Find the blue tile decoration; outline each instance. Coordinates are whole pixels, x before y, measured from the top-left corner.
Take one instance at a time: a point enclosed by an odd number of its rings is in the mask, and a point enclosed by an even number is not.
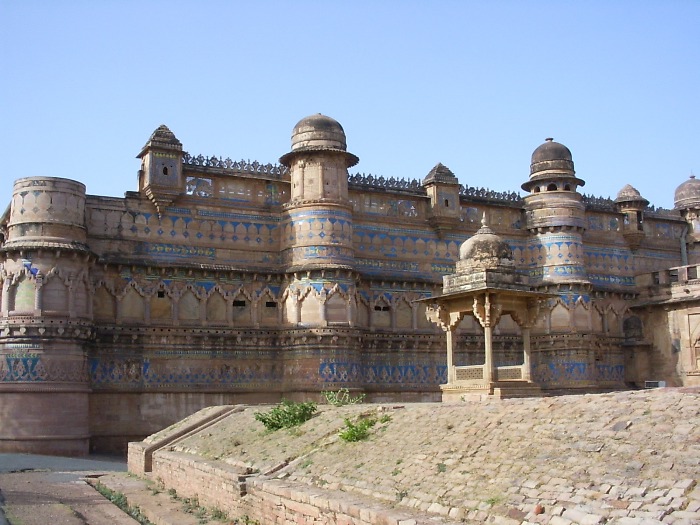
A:
[[[376,363],[361,363],[344,361],[322,360],[319,366],[318,374],[321,382],[341,386],[345,384],[361,384],[377,386],[399,385],[403,388],[424,388],[429,385],[436,386],[447,382],[447,369],[446,365],[433,362],[423,362],[402,364]]]
[[[229,355],[226,362],[211,363],[205,358],[194,360],[169,359],[153,361],[149,358],[127,357],[94,357],[89,359],[89,367],[90,381],[93,388],[108,387],[153,387],[162,388],[185,387],[189,388],[240,387],[257,388],[282,381],[284,374],[282,363],[276,362],[269,362],[259,359],[255,361],[244,360],[234,355]]]
[[[0,360],[0,382],[41,382],[47,380],[47,372],[42,363],[39,354],[25,354],[17,356],[5,355],[4,362]]]
[[[571,386],[577,382],[595,381],[623,383],[625,376],[625,368],[623,364],[596,364],[592,366],[588,363],[584,362],[548,362],[533,367],[532,375],[534,380],[544,386],[560,384],[566,384]]]

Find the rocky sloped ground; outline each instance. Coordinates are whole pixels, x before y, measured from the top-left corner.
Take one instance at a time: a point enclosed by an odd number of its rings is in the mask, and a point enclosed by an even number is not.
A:
[[[602,394],[438,404],[320,406],[317,416],[292,430],[266,431],[253,415],[270,407],[250,407],[178,443],[175,450],[250,468],[261,473],[309,485],[362,494],[399,508],[411,508],[470,522],[484,522],[496,516],[504,523],[536,522],[563,525],[570,523],[655,523],[700,524],[700,392],[685,389],[660,389]],[[353,422],[365,417],[377,420],[366,440],[348,443],[338,437],[346,418]]]

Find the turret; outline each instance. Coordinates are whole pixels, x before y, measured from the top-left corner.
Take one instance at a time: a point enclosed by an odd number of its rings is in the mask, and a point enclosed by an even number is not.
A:
[[[81,455],[88,453],[88,400],[87,351],[93,335],[90,268],[95,259],[86,243],[85,204],[85,185],[62,178],[33,177],[16,180],[7,225],[7,239],[0,251],[2,266],[2,300],[0,308],[0,387],[5,409],[0,412],[0,451],[69,454]]]
[[[430,197],[430,214],[428,218],[429,223],[437,232],[441,239],[444,232],[452,230],[459,225],[460,217],[459,181],[449,168],[439,162],[428,174],[423,181],[423,186],[426,190],[427,195]]]
[[[183,192],[184,184],[182,170],[182,160],[183,152],[181,143],[167,126],[161,124],[152,134],[137,157],[143,161],[139,173],[139,191],[143,191],[154,204],[160,217],[166,207],[170,205],[176,197]]]
[[[348,193],[348,169],[360,160],[354,155],[347,152],[345,134],[341,125],[332,118],[319,114],[301,120],[293,129],[291,151],[280,158],[280,162],[289,168],[291,183],[291,199],[284,205],[286,212],[283,258],[289,272],[312,269],[352,269],[354,264],[354,255],[352,245],[352,216]]]
[[[332,324],[353,325],[355,316],[355,288],[352,209],[348,193],[348,167],[355,165],[360,159],[346,151],[346,138],[342,126],[332,118],[318,114],[300,120],[293,129],[291,151],[280,158],[280,162],[289,168],[291,183],[291,199],[283,207],[282,261],[288,275],[288,291],[285,309],[287,322],[293,326],[322,327]]]
[[[624,215],[623,222],[623,236],[632,251],[636,250],[640,245],[645,235],[643,224],[644,224],[644,211],[650,202],[647,199],[643,198],[637,189],[627,183],[620,191],[614,201],[619,211]]]
[[[674,195],[674,209],[679,211],[681,215],[689,225],[687,240],[690,242],[700,242],[700,180],[696,179],[695,175],[691,175],[688,180],[684,182],[676,188]]]
[[[527,228],[531,234],[529,245],[531,283],[535,285],[555,285],[565,284],[590,286],[585,270],[582,237],[585,227],[585,206],[576,188],[585,184],[583,180],[576,177],[571,152],[567,147],[549,138],[532,153],[529,180],[522,185],[522,189],[530,193],[524,197]]]

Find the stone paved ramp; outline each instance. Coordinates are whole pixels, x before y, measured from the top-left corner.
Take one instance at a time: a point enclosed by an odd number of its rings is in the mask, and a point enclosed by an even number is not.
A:
[[[47,472],[36,471],[0,474],[0,487],[3,499],[0,515],[4,514],[10,525],[137,525],[137,521],[131,518],[89,486],[83,478],[98,473],[84,472]]]
[[[493,400],[447,404],[413,404],[400,407],[369,405],[336,408],[324,406],[320,415],[296,430],[265,433],[254,418],[255,407],[234,415],[179,443],[174,450],[253,467],[263,472],[290,461],[273,476],[301,484],[361,494],[383,502],[386,506],[432,513],[457,522],[506,524],[539,523],[556,525],[612,523],[617,524],[700,524],[700,393],[691,390],[659,389],[655,390],[531,399]],[[375,426],[370,440],[349,444],[336,437],[345,417],[353,418],[363,413],[389,416],[390,420]]]

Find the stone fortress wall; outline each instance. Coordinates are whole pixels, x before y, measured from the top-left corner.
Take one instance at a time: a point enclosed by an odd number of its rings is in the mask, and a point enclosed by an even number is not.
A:
[[[345,387],[366,393],[370,401],[439,401],[439,385],[446,381],[444,333],[426,319],[424,303],[414,301],[440,293],[442,276],[454,272],[461,244],[478,230],[483,218],[512,248],[516,265],[534,289],[555,293],[532,333],[532,376],[545,392],[607,390],[643,385],[649,379],[676,385],[699,383],[691,329],[680,330],[693,291],[673,300],[679,318],[661,315],[679,271],[657,284],[652,276],[700,261],[694,235],[700,191],[692,178],[677,189],[677,211],[653,209],[635,189],[626,185],[615,200],[582,196],[568,148],[549,140],[534,152],[525,196],[462,186],[448,168],[438,163],[421,182],[347,173],[360,159],[347,151],[344,130],[334,119],[317,115],[300,120],[292,134],[292,149],[275,165],[190,156],[167,126],[158,127],[142,150],[138,189],[118,198],[86,195],[82,183],[50,177],[28,177],[16,181],[12,202],[2,219],[0,337],[0,450],[84,453],[89,449],[115,451],[207,405],[318,398],[320,391]],[[500,365],[522,364],[518,325],[506,315],[494,331],[496,358]],[[455,356],[460,365],[480,364],[484,334],[471,316],[461,322]]]

